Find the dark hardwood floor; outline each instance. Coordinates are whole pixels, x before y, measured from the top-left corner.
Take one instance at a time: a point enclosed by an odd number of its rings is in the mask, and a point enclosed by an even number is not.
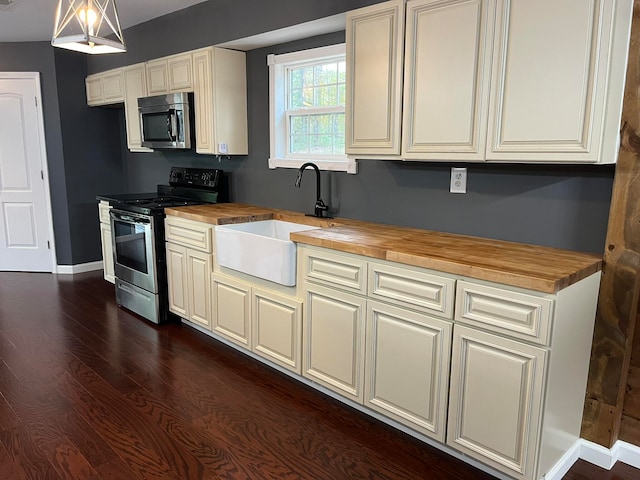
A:
[[[113,286],[102,279],[101,271],[71,276],[0,272],[0,479],[112,479],[123,480],[148,479],[433,479],[491,479],[488,475],[305,386],[188,327],[172,324],[158,327],[115,306]],[[609,473],[581,461],[564,477],[569,480],[638,480],[638,471],[620,464]]]

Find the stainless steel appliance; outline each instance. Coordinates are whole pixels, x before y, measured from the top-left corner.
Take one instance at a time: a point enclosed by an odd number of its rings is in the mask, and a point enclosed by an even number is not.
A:
[[[158,185],[158,191],[154,193],[102,195],[97,197],[98,200],[106,200],[114,208],[110,210],[116,286],[116,300],[118,304],[156,323],[166,322],[174,317],[168,310],[168,300],[164,232],[164,209],[170,207],[222,202],[229,202],[228,175],[220,170],[172,167],[170,175],[170,185]]]
[[[184,92],[157,96],[138,98],[138,109],[140,118],[142,138],[142,146],[157,149],[190,149],[192,144],[193,122],[193,94]]]

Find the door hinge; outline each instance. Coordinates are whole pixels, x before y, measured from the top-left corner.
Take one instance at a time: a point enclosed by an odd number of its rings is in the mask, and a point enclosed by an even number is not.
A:
[[[44,174],[42,169],[41,172],[41,179],[44,180]]]
[[[38,105],[38,101],[37,97],[34,97],[36,108]]]
[[[47,247],[50,251],[51,248],[50,241],[47,240]]]

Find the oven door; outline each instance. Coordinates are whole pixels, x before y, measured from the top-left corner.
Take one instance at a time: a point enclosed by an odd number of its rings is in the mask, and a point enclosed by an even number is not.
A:
[[[114,208],[110,210],[115,276],[119,279],[155,294],[158,292],[157,272],[155,262],[156,250],[154,234],[154,217],[118,210]]]

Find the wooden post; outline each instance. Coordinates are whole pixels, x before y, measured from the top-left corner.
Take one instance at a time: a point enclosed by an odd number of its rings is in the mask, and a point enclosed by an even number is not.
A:
[[[640,32],[640,0],[635,0],[622,118],[621,148],[616,167],[604,257],[604,267],[599,296],[581,437],[609,448],[615,443],[619,436],[631,357],[640,289]],[[639,437],[635,443],[640,443]]]

